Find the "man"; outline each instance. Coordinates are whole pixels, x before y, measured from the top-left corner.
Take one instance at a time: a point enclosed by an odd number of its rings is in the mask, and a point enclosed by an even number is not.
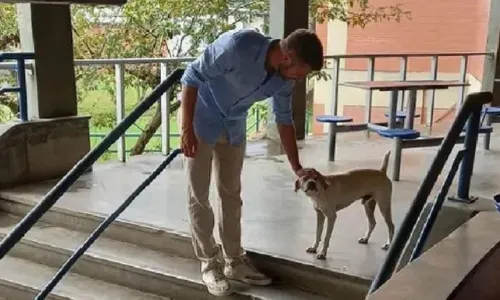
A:
[[[292,114],[291,93],[295,80],[304,80],[310,72],[321,69],[323,65],[323,47],[317,36],[309,30],[298,29],[283,40],[272,39],[252,30],[235,30],[224,33],[205,49],[201,56],[188,66],[182,78],[181,107],[180,111],[181,147],[185,157],[188,176],[189,209],[193,247],[196,255],[201,262],[202,279],[211,295],[221,296],[231,294],[228,278],[258,285],[269,285],[271,280],[253,267],[246,257],[241,245],[241,184],[240,180],[245,150],[247,110],[256,102],[273,96],[273,109],[282,143],[294,173],[299,176],[309,172],[323,179],[322,175],[313,169],[305,169],[300,165]],[[219,229],[225,261],[224,269],[218,262],[219,249],[213,237],[214,215],[208,200],[212,164],[215,169],[215,180],[219,198]]]

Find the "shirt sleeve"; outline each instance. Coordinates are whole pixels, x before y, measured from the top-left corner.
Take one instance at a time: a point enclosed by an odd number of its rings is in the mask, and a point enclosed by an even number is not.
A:
[[[212,43],[207,46],[203,52],[198,58],[188,65],[181,79],[181,84],[189,86],[198,87],[206,81],[228,73],[234,69],[236,56],[235,49],[235,42],[231,35],[227,34],[223,34]]]
[[[293,87],[293,82],[288,82],[285,86],[273,96],[272,105],[273,112],[275,116],[276,123],[286,125],[292,125],[293,123],[292,110],[291,95]]]

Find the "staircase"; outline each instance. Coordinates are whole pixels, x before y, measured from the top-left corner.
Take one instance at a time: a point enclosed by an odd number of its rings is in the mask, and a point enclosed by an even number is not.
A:
[[[189,237],[185,235],[147,226],[119,221],[115,221],[84,255],[56,287],[47,299],[62,300],[88,300],[123,299],[146,300],[161,299],[180,300],[217,299],[207,292],[201,281],[198,262],[194,256]],[[104,218],[101,216],[53,207],[0,262],[0,300],[32,300],[53,276],[57,270],[82,243]],[[332,299],[353,300],[364,299],[369,286],[368,280],[352,277],[303,263],[260,253],[250,252],[249,256],[257,266],[275,278],[274,284],[269,287],[255,287],[242,284],[232,283],[235,293],[223,299],[281,299],[285,300],[305,299],[309,300]],[[1,199],[0,204],[0,240],[4,237],[35,204],[25,199]]]

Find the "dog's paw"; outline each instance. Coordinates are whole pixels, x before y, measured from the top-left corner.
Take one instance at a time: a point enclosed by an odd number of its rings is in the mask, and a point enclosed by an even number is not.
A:
[[[324,253],[318,253],[316,256],[317,259],[321,260],[325,260],[326,258],[326,254]]]
[[[380,248],[383,250],[388,250],[390,246],[387,242],[386,244],[385,244]]]
[[[361,244],[366,244],[368,243],[368,239],[366,237],[362,237],[358,239],[358,243]]]
[[[310,247],[306,249],[306,252],[309,253],[316,253],[317,251],[318,250],[314,247]]]

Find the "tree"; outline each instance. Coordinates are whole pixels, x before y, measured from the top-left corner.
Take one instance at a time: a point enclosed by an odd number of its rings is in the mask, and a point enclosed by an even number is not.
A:
[[[122,7],[109,7],[73,5],[72,12],[75,59],[106,58],[156,57],[177,57],[198,55],[206,44],[211,42],[221,33],[242,24],[256,24],[257,29],[267,32],[267,24],[268,0],[245,1],[241,0],[217,0],[207,1],[201,6],[199,1],[189,0],[131,0]],[[328,20],[340,20],[346,22],[351,26],[365,26],[370,23],[384,21],[398,21],[404,17],[409,17],[409,12],[403,10],[399,5],[384,7],[371,7],[366,0],[310,0],[311,24]],[[107,90],[109,94],[114,95],[114,71],[112,66],[96,66],[94,67],[77,67],[76,72],[79,95],[79,99],[83,99],[86,93],[96,90]],[[157,85],[160,80],[160,70],[159,66],[143,65],[127,66],[125,85],[146,91]],[[0,50],[18,47],[18,38],[14,6],[9,4],[0,4]],[[158,104],[146,116],[149,120],[141,136],[132,150],[132,154],[139,154],[143,152],[147,144],[160,125],[160,110]],[[92,113],[92,121],[95,126],[107,127],[114,123],[113,113]],[[175,99],[177,88],[170,100],[172,113],[177,109],[178,103]],[[313,75],[325,78],[327,74],[320,72]],[[171,64],[170,68],[178,67],[182,64]],[[0,106],[8,103],[0,98]]]

